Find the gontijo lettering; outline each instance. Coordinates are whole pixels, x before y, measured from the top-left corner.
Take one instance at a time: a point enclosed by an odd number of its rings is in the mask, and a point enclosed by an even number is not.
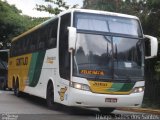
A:
[[[80,74],[84,74],[93,75],[104,75],[104,71],[96,70],[80,70]]]
[[[28,57],[20,57],[22,58],[17,58],[16,60],[16,64],[17,66],[24,65],[28,65]]]

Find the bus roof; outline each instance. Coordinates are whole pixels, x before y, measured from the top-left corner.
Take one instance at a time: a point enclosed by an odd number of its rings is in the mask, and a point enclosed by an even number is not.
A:
[[[57,16],[61,16],[67,13],[72,12],[79,12],[90,13],[101,14],[106,15],[117,16],[127,18],[138,19],[138,17],[131,15],[119,13],[104,11],[98,10],[84,9],[70,9],[68,10],[67,10],[63,12],[62,12]]]
[[[104,11],[97,10],[83,9],[70,9],[68,10],[67,10],[63,12],[62,12],[56,16],[55,16],[44,22],[34,27],[18,36],[12,39],[12,43],[13,42],[26,35],[36,30],[44,25],[57,18],[58,17],[59,17],[67,13],[79,12],[90,13],[99,14],[106,15],[117,16],[126,18],[137,19],[138,21],[138,17],[130,15],[119,13]]]

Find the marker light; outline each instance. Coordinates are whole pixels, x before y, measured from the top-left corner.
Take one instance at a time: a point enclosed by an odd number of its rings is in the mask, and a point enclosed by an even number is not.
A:
[[[74,82],[71,82],[70,85],[71,87],[82,90],[89,91],[90,91],[90,89],[88,85]]]

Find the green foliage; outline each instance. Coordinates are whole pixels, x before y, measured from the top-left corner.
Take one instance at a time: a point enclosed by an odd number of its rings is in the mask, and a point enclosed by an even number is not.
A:
[[[45,11],[50,13],[53,14],[57,15],[58,14],[63,11],[61,10],[64,9],[65,10],[69,8],[69,5],[65,4],[67,3],[62,0],[46,0],[44,1],[50,3],[47,5],[38,5],[37,3],[36,8],[36,10],[41,11]],[[54,5],[54,7],[51,6]]]
[[[115,12],[116,10],[116,4],[115,0],[94,0],[96,1],[90,0],[84,0],[84,8],[88,9],[101,10]]]
[[[158,0],[147,0],[147,4],[150,9],[160,9],[160,1]]]
[[[159,38],[160,38],[160,18],[159,20],[160,16],[160,1],[158,0],[147,0],[148,14],[147,14],[148,16],[146,18],[146,28],[150,28],[145,32],[150,33]]]
[[[14,5],[10,5],[6,2],[0,1],[0,42],[1,46],[0,44],[0,49],[5,48],[9,45],[10,45],[11,39],[16,36],[30,28],[31,28],[39,23],[43,21],[43,19],[38,19],[38,20],[35,18],[31,18],[27,16],[23,16],[21,15],[21,11],[17,9]]]
[[[47,12],[51,14],[55,14],[56,15],[65,10],[69,9],[69,6],[71,8],[75,8],[79,5],[78,4],[71,6],[67,5],[65,1],[64,3],[64,0],[45,0],[43,1],[48,2],[48,5],[40,5],[36,4],[36,8],[35,9],[39,11],[43,11]]]

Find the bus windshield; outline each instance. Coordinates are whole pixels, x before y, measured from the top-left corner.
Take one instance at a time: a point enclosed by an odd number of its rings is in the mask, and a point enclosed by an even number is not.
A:
[[[78,33],[77,35],[77,39],[76,48],[74,56],[74,75],[77,76],[89,78],[104,79],[108,79],[121,80],[134,79],[134,80],[138,79],[142,79],[143,75],[143,58],[142,54],[143,50],[142,49],[143,47],[141,43],[141,40],[137,39],[121,37],[115,37],[104,35],[86,34],[82,33]]]
[[[132,35],[133,36],[142,37],[142,34],[141,29],[139,23],[137,19],[125,18],[126,17],[110,16],[97,14],[85,13],[80,13],[76,12],[74,16],[74,26],[79,30],[83,30],[99,32],[115,33],[118,34]]]
[[[107,80],[105,79],[112,80],[142,80],[144,76],[144,61],[142,39],[138,38],[143,35],[140,31],[140,29],[138,21],[134,19],[122,18],[98,15],[91,14],[91,16],[85,15],[87,14],[78,13],[75,18],[75,22],[74,24],[78,31],[76,45],[76,49],[74,53],[74,62],[73,75],[76,76],[92,79],[103,80]],[[101,16],[97,18],[96,16]]]

